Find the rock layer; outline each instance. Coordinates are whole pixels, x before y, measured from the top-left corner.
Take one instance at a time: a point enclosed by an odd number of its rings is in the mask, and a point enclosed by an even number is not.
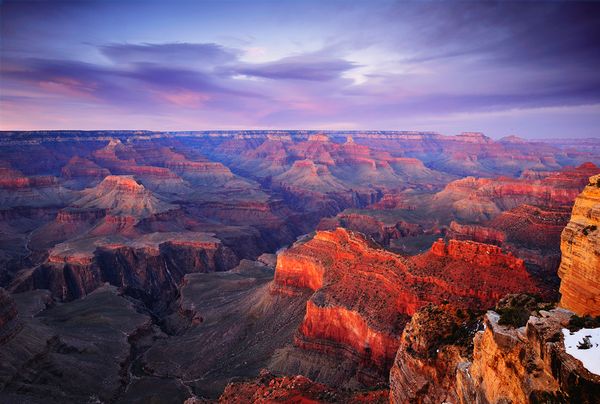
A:
[[[361,234],[339,228],[333,231],[318,231],[311,240],[301,240],[279,255],[272,290],[277,293],[294,295],[308,290],[314,293],[307,303],[306,315],[295,338],[296,346],[309,350],[325,353],[334,357],[348,358],[373,374],[384,375],[389,370],[399,344],[402,330],[409,319],[419,308],[430,302],[438,304],[447,300],[464,309],[479,309],[493,306],[504,294],[519,291],[538,292],[526,271],[522,260],[502,253],[498,247],[478,243],[454,241],[447,245],[440,241],[435,244],[430,252],[411,258],[405,258],[381,248]]]
[[[600,315],[600,174],[589,178],[589,183],[575,201],[570,221],[563,231],[561,237],[562,262],[559,269],[561,299],[560,305],[581,315],[591,315],[596,316]]]

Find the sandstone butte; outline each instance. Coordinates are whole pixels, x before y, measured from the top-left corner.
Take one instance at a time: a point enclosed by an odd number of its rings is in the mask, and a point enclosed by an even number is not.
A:
[[[561,295],[560,305],[580,315],[600,316],[600,175],[590,176],[589,183],[575,200],[570,221],[562,232],[561,239],[561,245],[562,259],[558,274],[561,279],[560,291]]]
[[[296,335],[295,344],[303,348],[356,358],[361,365],[386,372],[390,367],[400,343],[401,332],[411,316],[421,307],[429,303],[451,302],[462,309],[485,309],[493,306],[497,300],[509,292],[540,292],[526,271],[522,260],[503,253],[498,247],[467,241],[452,241],[447,245],[439,239],[429,251],[416,257],[405,258],[383,249],[361,234],[339,228],[333,231],[318,231],[312,239],[299,241],[278,256],[275,277],[272,288],[274,293],[295,294],[308,290],[314,292],[307,303],[306,315]]]

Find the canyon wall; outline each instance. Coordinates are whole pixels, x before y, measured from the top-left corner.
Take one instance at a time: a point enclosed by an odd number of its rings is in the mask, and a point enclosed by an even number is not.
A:
[[[600,315],[600,174],[589,178],[589,183],[575,201],[570,221],[563,231],[561,237],[561,245],[562,259],[558,274],[561,279],[560,291],[561,295],[560,305],[580,315],[591,315],[596,316]]]

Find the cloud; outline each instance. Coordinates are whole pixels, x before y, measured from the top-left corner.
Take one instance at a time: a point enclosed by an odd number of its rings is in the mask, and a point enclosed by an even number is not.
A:
[[[55,110],[57,115],[70,113],[78,103],[107,110],[117,108],[121,117],[131,113],[132,119],[170,117],[170,122],[224,122],[228,124],[307,127],[329,122],[345,122],[355,127],[375,127],[423,119],[423,125],[455,114],[485,114],[526,109],[600,104],[600,77],[595,70],[600,63],[600,3],[592,2],[357,2],[350,7],[326,6],[308,0],[293,7],[281,5],[276,18],[256,8],[271,6],[258,0],[243,16],[238,5],[216,3],[209,8],[183,3],[176,9],[158,2],[148,6],[98,2],[92,7],[63,4],[55,10],[46,3],[44,12],[28,12],[33,6],[3,5],[1,99],[10,101],[11,111],[26,110],[34,98],[47,103],[45,111]],[[172,23],[158,33],[155,28],[163,21],[163,14],[169,14]],[[104,20],[114,17],[122,23],[108,29]],[[278,55],[276,60],[265,61],[271,55]],[[162,37],[165,42],[151,42]]]
[[[102,54],[114,62],[120,64],[147,63],[165,64],[167,65],[176,64],[195,65],[204,68],[220,65],[236,61],[239,56],[244,53],[239,50],[225,47],[215,43],[144,43],[140,44],[120,43],[111,43],[98,47]]]
[[[273,62],[258,64],[248,64],[235,67],[234,71],[239,74],[276,80],[294,80],[317,81],[326,81],[338,78],[345,72],[359,66],[357,64],[340,58],[315,57],[311,55],[299,55],[297,56],[287,57]]]

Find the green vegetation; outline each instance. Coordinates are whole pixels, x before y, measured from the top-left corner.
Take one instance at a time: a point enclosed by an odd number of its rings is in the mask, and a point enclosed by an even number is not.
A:
[[[567,328],[571,331],[576,331],[582,328],[596,328],[600,327],[600,317],[585,316],[581,317],[577,315],[573,315],[569,321]]]
[[[518,294],[514,295],[508,295],[499,301],[496,307],[496,312],[500,314],[499,324],[510,326],[517,328],[526,325],[531,313],[539,309],[539,297],[527,294]],[[544,309],[549,306],[544,305]]]

